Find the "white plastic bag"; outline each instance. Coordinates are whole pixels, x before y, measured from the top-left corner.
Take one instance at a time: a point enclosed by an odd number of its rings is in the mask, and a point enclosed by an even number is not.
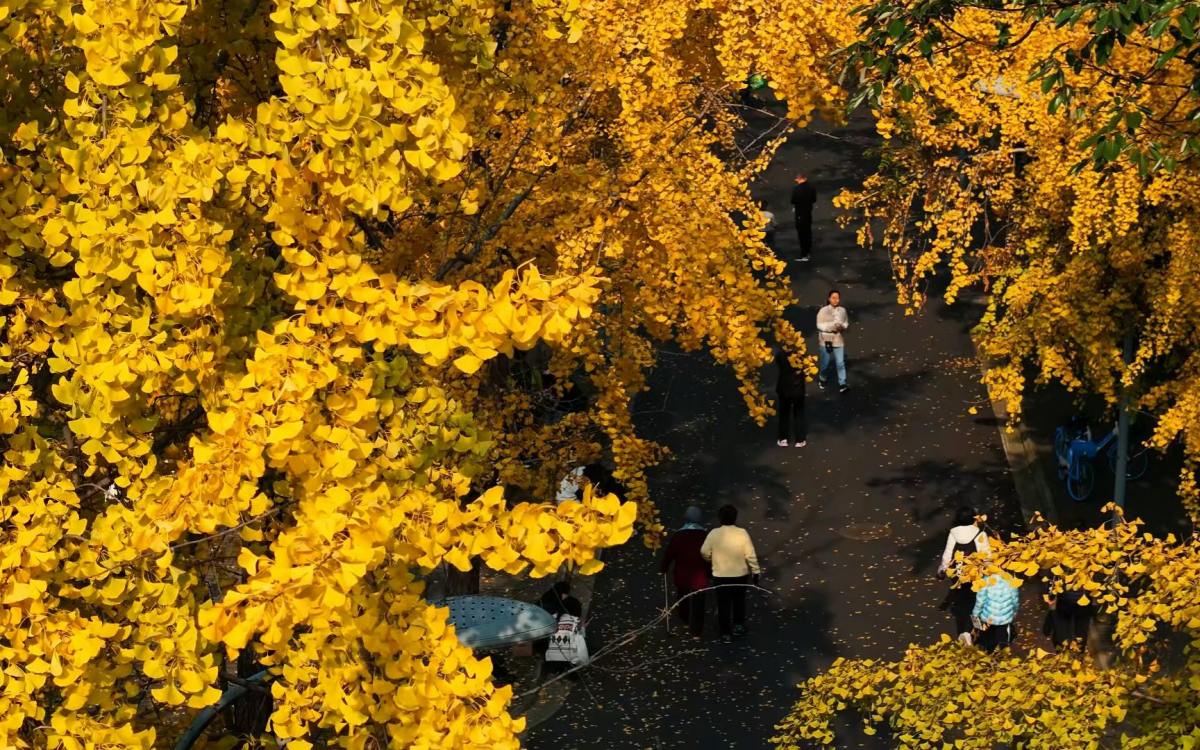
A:
[[[589,659],[587,646],[580,619],[574,615],[564,614],[559,618],[556,632],[550,638],[545,658],[547,662],[566,662],[576,666],[587,663]]]

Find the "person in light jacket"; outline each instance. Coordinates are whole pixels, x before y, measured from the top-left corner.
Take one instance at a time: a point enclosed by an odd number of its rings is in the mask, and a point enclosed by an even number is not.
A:
[[[764,225],[764,244],[773,250],[775,249],[776,227],[776,219],[774,213],[763,208],[760,212]]]
[[[840,304],[840,292],[834,288],[827,296],[827,304],[818,311],[816,322],[819,347],[818,351],[819,359],[818,385],[821,389],[825,388],[827,371],[831,361],[835,364],[840,392],[845,393],[849,388],[847,383],[844,350],[844,333],[849,327],[848,312]]]
[[[977,593],[972,618],[977,629],[981,631],[975,643],[989,653],[1001,647],[1007,647],[1012,643],[1014,635],[1013,623],[1019,606],[1019,591],[1015,586],[999,574],[994,574],[988,578],[985,586]]]
[[[712,583],[716,590],[719,629],[722,641],[726,643],[732,643],[732,635],[742,635],[746,634],[745,619],[745,585],[751,581],[757,584],[760,568],[753,544],[747,531],[736,525],[737,511],[733,505],[725,505],[718,510],[718,518],[721,525],[709,533],[701,548],[701,556],[712,563]]]

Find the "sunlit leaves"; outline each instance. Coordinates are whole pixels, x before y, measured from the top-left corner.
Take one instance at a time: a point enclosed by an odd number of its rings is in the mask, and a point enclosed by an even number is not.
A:
[[[1092,39],[1089,29],[1068,22],[1030,21],[1017,44],[996,50],[988,29],[1011,14],[941,2],[939,6],[969,38],[926,61],[906,66],[903,74],[919,85],[910,101],[886,93],[881,100],[879,130],[890,139],[881,171],[842,204],[886,221],[882,242],[894,256],[900,301],[915,308],[923,304],[927,281],[940,271],[950,272],[945,297],[951,302],[971,287],[986,292],[989,304],[974,335],[990,365],[987,377],[993,394],[1006,399],[1018,419],[1022,394],[1032,382],[1057,381],[1072,391],[1096,394],[1114,407],[1123,401],[1154,416],[1135,425],[1137,435],[1159,449],[1181,439],[1189,465],[1181,482],[1186,498],[1194,502],[1191,457],[1200,455],[1196,348],[1196,285],[1183,281],[1197,264],[1194,213],[1199,175],[1184,152],[1160,149],[1146,138],[1189,139],[1192,125],[1178,108],[1192,70],[1176,61],[1156,69],[1153,50],[1141,43],[1117,47],[1101,69],[1074,56],[1061,65],[1045,59],[1046,52]],[[1063,85],[1077,90],[1071,102],[1053,103]],[[1152,68],[1158,85],[1130,86]],[[1127,340],[1134,345],[1127,363],[1122,353]]]
[[[1076,651],[1051,654],[1036,648],[1027,655],[990,654],[943,637],[941,643],[925,647],[910,647],[898,662],[837,659],[827,672],[802,684],[803,697],[779,726],[775,746],[798,749],[804,741],[832,745],[837,737],[831,724],[833,717],[852,706],[863,717],[867,734],[875,734],[877,724],[887,725],[896,747],[908,750],[954,747],[966,750],[989,750],[998,744],[1017,745],[1035,748],[1085,748],[1097,746],[1112,724],[1122,719],[1140,682],[1129,668],[1100,671]]]
[[[974,332],[991,394],[1008,401],[1010,417],[1019,419],[1022,399],[1033,385],[1055,380],[1070,391],[1137,408],[1134,438],[1159,449],[1183,442],[1181,493],[1193,517],[1200,517],[1195,469],[1200,452],[1196,296],[1198,179],[1191,157],[1194,70],[1174,57],[1191,44],[1195,7],[1185,11],[1176,3],[1075,4],[1068,7],[1029,3],[990,6],[946,0],[875,3],[866,15],[890,26],[867,28],[856,59],[871,71],[859,96],[876,104],[879,130],[886,140],[879,172],[837,202],[883,222],[882,244],[892,256],[900,302],[914,310],[922,305],[933,277],[947,278],[946,301],[982,291],[986,306]],[[1196,732],[1198,604],[1194,594],[1200,552],[1195,541],[1151,538],[1135,523],[1082,531],[1043,530],[967,563],[965,576],[974,583],[997,569],[1015,580],[1043,579],[1054,593],[1072,590],[1113,617],[1112,633],[1121,654],[1116,669],[1101,671],[1071,655],[984,656],[951,644],[912,647],[900,663],[844,662],[804,685],[805,696],[781,729],[780,742],[834,741],[829,718],[851,706],[871,725],[887,725],[901,747],[1129,747],[1173,747]],[[864,245],[875,239],[878,227],[867,222],[859,233]],[[1172,654],[1172,642],[1190,644]]]
[[[1048,527],[1007,544],[995,542],[991,556],[969,555],[962,576],[972,582],[997,571],[1027,586],[1041,578],[1052,597],[1071,590],[1082,594],[1080,601],[1111,617],[1120,657],[1113,668],[1103,669],[1077,645],[1052,655],[1035,646],[1036,634],[1022,633],[1018,648],[993,654],[954,642],[946,635],[939,644],[910,647],[899,662],[838,659],[827,672],[802,684],[802,697],[779,729],[776,745],[792,748],[804,739],[830,745],[836,739],[831,722],[836,715],[851,709],[870,727],[887,725],[902,748],[990,748],[1002,743],[1044,748],[1094,748],[1116,730],[1123,748],[1173,747],[1176,737],[1194,731],[1200,684],[1194,679],[1196,638],[1200,631],[1200,543],[1145,534],[1140,523],[1128,522],[1109,528],[1067,531]],[[1184,650],[1174,653],[1166,633],[1180,634]]]
[[[752,418],[770,413],[756,381],[770,354],[761,335],[769,326],[802,363],[803,341],[779,316],[791,300],[782,264],[763,244],[759,226],[737,226],[731,214],[756,215],[746,186],[780,142],[733,158],[738,118],[729,86],[752,64],[767,75],[797,121],[840,108],[827,68],[811,65],[852,34],[836,4],[741,9],[612,2],[397,2],[61,3],[34,1],[0,6],[0,56],[9,84],[0,88],[0,436],[3,440],[0,582],[0,746],[170,745],[183,722],[214,700],[237,657],[250,656],[272,672],[270,732],[294,745],[513,748],[522,723],[506,714],[512,690],[494,688],[489,665],[462,648],[423,588],[430,570],[485,565],[516,575],[546,576],[566,566],[595,573],[597,549],[627,541],[637,525],[649,545],[661,534],[645,473],[666,452],[636,434],[632,412],[662,342],[704,350],[733,369]],[[625,497],[585,488],[582,501],[544,505],[565,469],[608,458]],[[553,405],[576,387],[580,410],[558,415]]]

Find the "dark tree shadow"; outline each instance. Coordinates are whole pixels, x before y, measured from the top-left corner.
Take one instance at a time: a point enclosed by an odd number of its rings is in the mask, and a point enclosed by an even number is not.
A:
[[[988,516],[987,527],[1005,539],[1024,532],[1023,520],[1012,502],[1011,477],[1003,455],[997,455],[991,461],[977,467],[966,467],[957,461],[923,461],[903,467],[890,476],[868,480],[868,485],[885,495],[901,495],[908,506],[910,518],[924,527],[937,518],[943,520],[943,528],[917,541],[901,546],[898,551],[912,562],[911,572],[921,576],[935,571],[956,509],[962,506],[970,506],[977,512]]]
[[[583,680],[573,689],[566,710],[586,710],[589,723],[610,728],[604,746],[611,748],[692,748],[761,747],[748,741],[773,734],[772,726],[786,714],[797,695],[795,687],[808,676],[826,668],[841,653],[827,636],[834,619],[826,593],[806,587],[790,593],[785,599],[752,592],[747,603],[750,633],[729,646],[710,639],[699,642],[667,634],[665,626],[656,629],[584,672]],[[594,746],[560,734],[565,728],[554,722],[534,729],[526,738],[530,746],[585,747]],[[621,627],[598,622],[589,633],[593,652],[621,633]],[[780,633],[787,633],[786,658],[781,659]],[[724,710],[725,699],[743,710]],[[714,626],[711,600],[708,627]]]

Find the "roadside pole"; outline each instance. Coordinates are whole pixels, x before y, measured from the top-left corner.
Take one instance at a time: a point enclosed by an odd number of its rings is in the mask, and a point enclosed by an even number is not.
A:
[[[1128,394],[1123,386],[1118,407],[1118,419],[1117,454],[1114,471],[1114,491],[1113,495],[1114,503],[1121,511],[1125,510],[1128,466],[1129,444],[1129,405]],[[1134,351],[1134,335],[1131,329],[1125,336],[1123,348],[1123,361],[1127,368],[1132,363]]]

